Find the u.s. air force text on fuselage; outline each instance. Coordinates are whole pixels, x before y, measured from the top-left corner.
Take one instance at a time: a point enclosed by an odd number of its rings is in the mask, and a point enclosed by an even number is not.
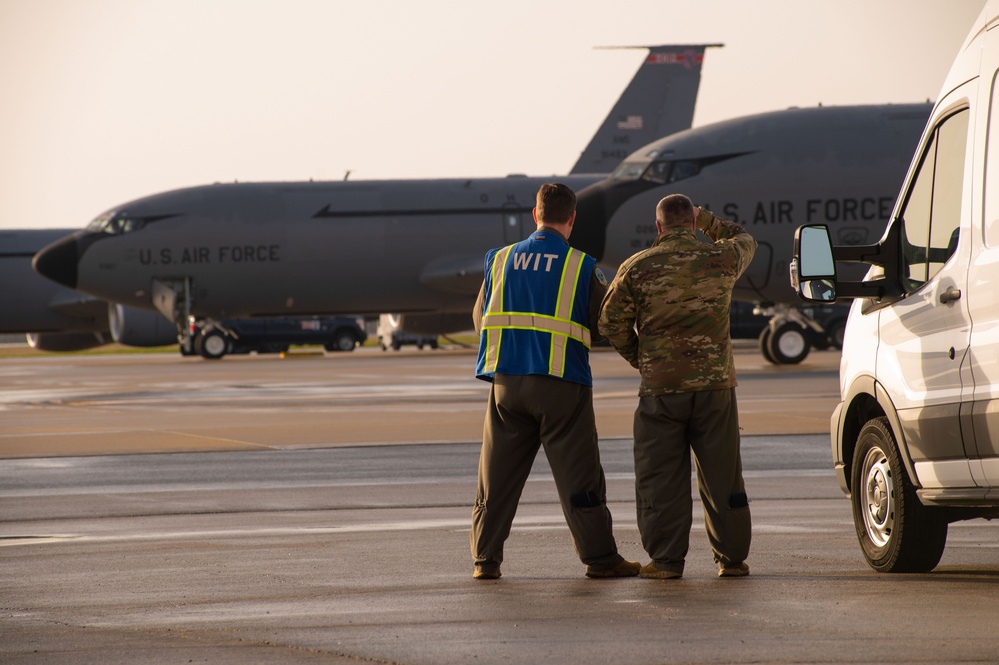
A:
[[[820,199],[810,199],[797,206],[790,200],[759,201],[742,209],[736,202],[726,202],[718,210],[720,216],[748,227],[759,225],[782,225],[796,226],[817,221],[832,224],[840,223],[887,222],[894,204],[894,197],[890,196],[875,197]],[[655,224],[650,222],[634,225],[635,237],[630,245],[637,250],[649,246],[658,234]],[[717,209],[705,201],[701,207],[712,210]]]
[[[164,265],[206,264],[215,263],[220,264],[273,263],[282,261],[281,244],[258,244],[256,245],[226,245],[215,247],[201,246],[177,248],[170,247],[152,248],[140,248],[138,252],[140,265]]]

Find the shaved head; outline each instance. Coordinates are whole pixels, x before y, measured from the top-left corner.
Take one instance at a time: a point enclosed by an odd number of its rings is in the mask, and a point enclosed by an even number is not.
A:
[[[656,209],[656,219],[664,229],[671,228],[690,228],[693,223],[694,206],[687,196],[680,194],[671,194],[660,200]]]

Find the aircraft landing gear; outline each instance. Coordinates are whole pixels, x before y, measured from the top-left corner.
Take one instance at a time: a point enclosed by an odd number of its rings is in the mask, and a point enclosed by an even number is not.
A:
[[[194,346],[197,353],[202,357],[206,359],[215,360],[221,359],[223,356],[232,351],[233,346],[230,337],[220,328],[211,327],[204,330],[195,340]]]
[[[760,308],[763,313],[771,314],[772,319],[759,335],[759,349],[764,358],[774,365],[797,364],[803,361],[813,348],[823,350],[830,347],[841,348],[846,319],[846,310],[838,309],[823,317],[821,323],[818,317],[812,316],[795,307],[780,305],[769,308]]]
[[[766,342],[766,346],[769,353],[769,360],[775,364],[797,364],[806,358],[811,349],[811,344],[807,330],[796,323],[791,321],[787,321],[773,328],[770,326],[765,330],[769,332]]]

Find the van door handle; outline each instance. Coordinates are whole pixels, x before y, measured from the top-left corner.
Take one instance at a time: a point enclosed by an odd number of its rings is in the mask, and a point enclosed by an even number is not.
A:
[[[945,304],[961,299],[962,294],[961,290],[955,288],[951,288],[945,292],[940,295],[940,303]]]

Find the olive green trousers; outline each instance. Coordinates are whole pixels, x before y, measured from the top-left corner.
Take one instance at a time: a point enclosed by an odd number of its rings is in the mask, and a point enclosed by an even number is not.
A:
[[[715,561],[727,566],[742,563],[749,553],[751,538],[751,519],[742,473],[738,416],[734,388],[721,390],[640,397],[634,420],[637,519],[644,547],[657,568],[682,573],[689,546],[689,536],[692,523],[691,453],[694,461],[698,489],[704,513],[704,522]]]
[[[504,544],[509,536],[519,501],[539,448],[543,447],[552,471],[562,510],[568,525],[576,552],[582,562],[599,568],[612,566],[621,561],[612,532],[612,517],[606,505],[605,476],[600,462],[592,401],[592,388],[545,375],[498,375],[492,384],[484,426],[478,473],[477,495],[472,513],[470,544],[474,564],[486,567],[497,566],[503,559]]]

